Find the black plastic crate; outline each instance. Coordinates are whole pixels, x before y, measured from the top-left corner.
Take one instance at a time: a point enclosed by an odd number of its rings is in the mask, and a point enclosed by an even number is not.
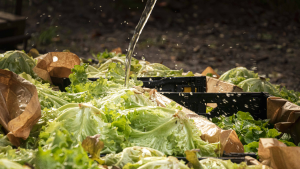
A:
[[[255,119],[267,119],[267,99],[270,95],[267,93],[243,93],[245,92],[239,93],[188,93],[166,92],[162,92],[163,95],[171,99],[185,107],[193,111],[199,115],[205,116],[209,118],[217,117],[221,115],[230,116],[234,114],[239,111],[249,112]],[[213,109],[210,113],[206,113],[206,109],[207,103],[216,103],[217,107]]]
[[[246,162],[246,160],[244,156],[242,157],[219,157],[216,159],[229,160],[230,160],[235,163],[239,164],[243,162]],[[180,160],[184,161],[187,165],[188,161],[186,158],[186,157],[175,157],[179,160]],[[197,159],[200,161],[201,160],[207,159],[207,157],[202,157]],[[214,157],[209,157],[212,158]]]
[[[205,76],[201,76],[197,77],[141,77],[137,79],[143,81],[143,87],[151,88],[155,88],[157,91],[162,92],[206,92],[206,77]],[[65,91],[65,87],[69,86],[71,83],[69,79],[70,78],[52,78],[52,81],[54,85],[59,86],[60,91]],[[89,78],[89,80],[94,81],[95,81],[99,78]]]
[[[206,92],[206,77],[204,76],[199,76],[195,77],[140,77],[137,79],[143,81],[143,87],[151,88],[155,88],[157,91],[162,92]]]

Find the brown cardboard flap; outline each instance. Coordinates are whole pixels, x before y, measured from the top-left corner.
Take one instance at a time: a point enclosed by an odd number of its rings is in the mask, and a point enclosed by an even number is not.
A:
[[[243,92],[243,90],[239,87],[230,83],[229,83],[219,80],[218,79],[206,76],[207,89],[207,93],[217,93],[221,92],[219,93],[236,92]]]
[[[276,129],[282,132],[291,134],[292,137],[296,145],[300,142],[300,106],[294,104],[284,99],[277,97],[269,97],[267,101],[267,118],[270,119],[270,123],[275,124]]]
[[[0,69],[0,106],[1,104],[0,111],[0,123],[8,133],[8,138],[15,146],[19,146],[20,142],[19,138],[26,139],[30,135],[30,131],[34,124],[38,121],[41,116],[41,109],[36,88],[35,86],[26,80],[20,77],[16,74],[10,71]]]
[[[275,169],[300,169],[299,161],[300,153],[300,147],[288,147],[283,143],[277,140],[278,139],[268,138],[261,138],[259,142],[258,154],[262,163],[262,164],[267,165]]]
[[[51,52],[44,55],[40,56],[36,58],[38,61],[37,65],[33,69],[33,70],[38,76],[47,81],[51,82],[51,77],[66,78],[71,74],[71,70],[75,65],[79,65],[80,61],[79,57],[75,54],[70,52]]]

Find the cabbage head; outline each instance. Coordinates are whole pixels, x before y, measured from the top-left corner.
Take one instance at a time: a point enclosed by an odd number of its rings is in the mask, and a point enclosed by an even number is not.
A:
[[[233,84],[237,85],[241,82],[247,79],[252,78],[257,78],[258,76],[258,74],[251,71],[244,67],[236,67],[238,68],[234,68],[228,71],[223,74],[222,75],[219,79]]]
[[[267,79],[261,77],[259,78],[252,78],[242,81],[238,86],[242,88],[244,92],[267,92],[272,95],[274,96],[277,95],[278,91]]]
[[[36,77],[36,75],[33,71],[32,69],[36,66],[36,64],[35,60],[31,57],[30,57],[25,53],[22,51],[8,51],[3,54],[0,54],[0,69],[7,69],[17,74],[23,73],[24,72],[32,76],[32,77]]]

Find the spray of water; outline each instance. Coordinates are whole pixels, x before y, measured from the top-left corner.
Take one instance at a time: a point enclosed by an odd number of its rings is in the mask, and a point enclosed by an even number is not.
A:
[[[139,22],[135,29],[133,36],[129,44],[128,51],[125,61],[125,86],[128,87],[129,80],[130,76],[130,72],[131,60],[135,47],[141,34],[143,29],[147,22],[154,7],[157,0],[148,0],[146,4],[146,6],[143,12]]]

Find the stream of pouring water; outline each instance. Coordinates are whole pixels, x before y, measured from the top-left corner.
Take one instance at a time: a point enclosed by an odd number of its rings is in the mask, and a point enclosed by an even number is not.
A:
[[[125,87],[128,87],[129,79],[130,79],[130,75],[131,59],[134,52],[135,47],[137,43],[141,33],[148,20],[157,0],[147,0],[146,6],[143,12],[139,22],[135,29],[133,36],[129,44],[128,51],[125,61]]]

